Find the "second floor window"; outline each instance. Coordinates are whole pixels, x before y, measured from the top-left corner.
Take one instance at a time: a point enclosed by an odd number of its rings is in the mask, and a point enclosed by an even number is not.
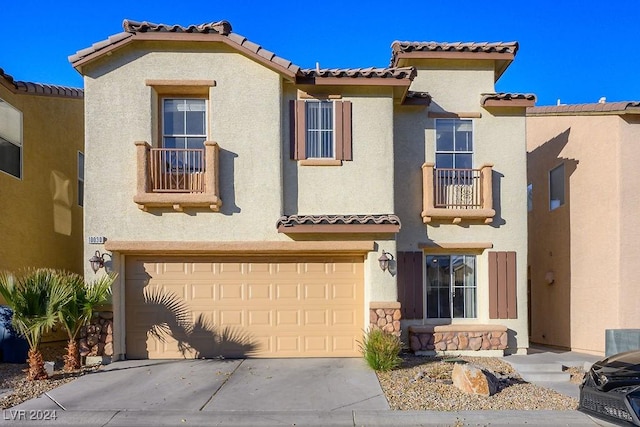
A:
[[[308,158],[334,158],[334,110],[332,101],[306,101],[305,106],[306,140],[306,152]]]
[[[565,177],[564,168],[564,163],[549,171],[549,199],[550,197],[549,206],[551,211],[565,204],[565,185],[564,181]]]
[[[0,98],[0,170],[20,179],[22,178],[22,113]]]
[[[194,148],[201,149],[206,138],[206,99],[163,99],[163,127],[162,144],[164,148],[176,148],[181,149]]]
[[[435,157],[436,169],[472,169],[473,165],[473,122],[470,120],[456,119],[436,119],[436,152]]]
[[[79,206],[83,207],[84,201],[84,155],[82,152],[78,152],[77,173],[78,180],[77,185],[77,197]]]

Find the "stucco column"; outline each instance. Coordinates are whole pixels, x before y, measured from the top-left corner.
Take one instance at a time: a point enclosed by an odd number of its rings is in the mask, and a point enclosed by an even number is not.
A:
[[[427,216],[425,213],[434,209],[434,199],[433,195],[434,187],[434,171],[435,163],[425,163],[422,165],[423,179],[423,216]]]
[[[149,158],[148,153],[151,147],[146,141],[135,141],[137,162],[137,194],[143,194],[148,192],[149,186],[148,180],[149,172]]]
[[[493,164],[483,164],[480,169],[482,184],[482,209],[493,209],[492,182],[492,170]]]
[[[205,193],[212,194],[218,197],[219,195],[219,182],[218,178],[219,166],[219,147],[217,143],[213,141],[204,141],[205,151]]]

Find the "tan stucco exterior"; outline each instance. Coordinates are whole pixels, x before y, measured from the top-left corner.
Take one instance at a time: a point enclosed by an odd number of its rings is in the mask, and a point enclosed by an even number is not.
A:
[[[640,149],[636,143],[640,135],[640,120],[634,115],[584,113],[565,115],[546,114],[528,116],[527,122],[528,179],[533,188],[533,209],[529,214],[529,262],[531,286],[531,338],[534,342],[602,355],[605,351],[605,329],[637,328],[640,322],[636,301],[638,296],[636,259],[640,256],[638,245],[640,222],[637,213],[640,206],[640,200],[634,187],[640,176],[635,160],[640,154]],[[561,164],[565,167],[565,204],[553,210],[549,206],[549,171]]]
[[[417,61],[418,75],[406,72],[411,77],[344,77],[296,76],[262,59],[215,37],[200,34],[148,34],[143,31],[112,45],[102,55],[99,50],[79,59],[76,66],[85,77],[87,167],[86,184],[85,236],[106,236],[107,245],[85,245],[84,259],[89,259],[96,250],[110,252],[106,269],[120,273],[114,288],[114,353],[122,358],[126,351],[127,310],[126,283],[131,259],[142,254],[185,256],[229,256],[243,253],[275,260],[282,256],[309,255],[342,256],[355,253],[362,265],[362,296],[359,325],[368,325],[370,305],[397,310],[398,298],[396,270],[382,271],[377,260],[384,251],[394,256],[400,250],[417,250],[430,241],[475,248],[471,252],[478,255],[478,319],[465,319],[465,323],[498,323],[509,329],[512,352],[527,348],[526,317],[526,250],[524,108],[481,108],[481,94],[495,91],[495,65],[493,60]],[[199,82],[197,91],[208,97],[207,138],[218,146],[219,204],[215,206],[139,205],[140,146],[159,147],[158,86],[169,87],[177,97],[186,82]],[[426,117],[428,111],[474,113],[474,164],[493,163],[493,206],[497,216],[492,224],[423,224],[422,219],[422,164],[434,159],[434,119]],[[354,158],[292,160],[290,102],[312,96],[339,100],[349,105],[350,149]],[[518,252],[518,319],[494,321],[488,319],[486,248]],[[289,233],[275,224],[281,216],[374,215],[398,214],[402,222],[399,234],[374,227],[363,233],[357,223],[353,232],[331,232]],[[400,106],[408,90],[431,92],[432,106]],[[95,277],[86,262],[85,275]]]
[[[79,273],[83,271],[83,208],[78,205],[78,152],[84,152],[83,111],[83,98],[37,94],[13,89],[11,81],[0,81],[0,98],[22,113],[22,178],[17,178],[0,170],[0,199],[3,205],[0,226],[0,270],[16,271],[24,268],[37,267],[48,267],[73,271]]]

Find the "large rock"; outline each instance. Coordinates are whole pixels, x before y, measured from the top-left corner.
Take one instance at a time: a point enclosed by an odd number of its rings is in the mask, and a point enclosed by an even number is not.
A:
[[[455,364],[452,374],[453,385],[464,392],[472,394],[476,394],[489,397],[488,396],[494,395],[497,390],[496,378],[491,375],[486,373],[479,368],[475,366],[467,364]]]

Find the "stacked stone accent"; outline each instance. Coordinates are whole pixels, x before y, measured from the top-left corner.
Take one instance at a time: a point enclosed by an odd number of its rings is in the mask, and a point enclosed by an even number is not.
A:
[[[501,325],[443,325],[439,326],[409,326],[409,338],[411,350],[415,352],[422,351],[432,352],[445,351],[470,351],[493,350],[503,350],[507,348],[507,328]]]
[[[88,326],[83,327],[80,331],[79,349],[81,357],[90,356],[104,356],[111,357],[113,354],[113,313],[108,311],[104,311],[96,313]]]
[[[400,325],[401,316],[400,303],[395,301],[391,302],[370,302],[370,315],[369,328],[370,330],[379,329],[399,337],[401,332]]]

